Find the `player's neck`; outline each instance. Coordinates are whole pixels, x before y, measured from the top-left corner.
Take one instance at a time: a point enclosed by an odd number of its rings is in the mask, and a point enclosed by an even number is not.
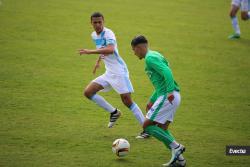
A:
[[[103,32],[104,28],[104,26],[100,32],[96,32],[97,35],[99,35]]]
[[[149,51],[148,47],[143,57],[144,58],[145,58],[150,50]]]

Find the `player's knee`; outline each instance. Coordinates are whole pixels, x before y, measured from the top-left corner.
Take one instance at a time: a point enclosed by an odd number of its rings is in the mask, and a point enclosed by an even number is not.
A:
[[[236,17],[236,12],[232,11],[230,11],[229,15],[231,18]]]
[[[149,125],[148,124],[144,122],[143,127],[144,131]]]
[[[125,104],[128,108],[133,104],[131,100],[125,99],[127,100],[123,100],[124,106]]]
[[[148,126],[153,125],[153,122],[149,121],[151,120],[146,119],[143,124],[143,129],[145,130]]]
[[[230,17],[231,18],[237,17],[236,16],[236,14],[232,12],[231,11],[229,15]]]
[[[231,18],[238,16],[237,15],[238,8],[232,8],[229,14]]]
[[[133,104],[132,100],[129,96],[126,96],[122,97],[122,100],[123,104],[127,106],[128,107],[129,107]]]
[[[83,93],[84,97],[85,97],[89,99],[93,96],[93,94],[90,90],[86,89],[85,89]]]
[[[248,18],[249,20],[248,15],[243,14],[242,16],[241,14],[241,19],[244,21],[248,20]]]

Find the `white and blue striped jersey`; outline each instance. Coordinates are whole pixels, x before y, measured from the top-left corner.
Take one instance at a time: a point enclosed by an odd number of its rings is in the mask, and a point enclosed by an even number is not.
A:
[[[100,48],[105,47],[109,45],[113,45],[115,46],[115,50],[113,54],[102,56],[102,59],[104,62],[107,74],[108,73],[118,75],[128,75],[128,71],[127,66],[124,61],[119,54],[117,46],[117,43],[115,35],[111,30],[105,27],[104,27],[103,31],[98,35],[97,34],[95,31],[91,34],[93,40],[95,44],[97,49]]]

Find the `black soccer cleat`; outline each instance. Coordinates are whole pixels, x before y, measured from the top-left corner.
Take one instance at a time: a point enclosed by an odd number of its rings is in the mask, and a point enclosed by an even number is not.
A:
[[[115,124],[115,123],[120,116],[121,116],[121,112],[120,111],[116,109],[116,111],[114,111],[114,112],[110,114],[110,121],[108,125],[108,128],[112,128]]]

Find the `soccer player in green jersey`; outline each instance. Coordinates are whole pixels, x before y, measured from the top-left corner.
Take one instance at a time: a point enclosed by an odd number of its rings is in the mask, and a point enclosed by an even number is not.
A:
[[[146,116],[146,120],[144,122],[143,127],[145,131],[162,142],[171,150],[172,156],[169,162],[162,166],[185,166],[186,162],[182,154],[185,150],[184,146],[178,143],[168,129],[169,125],[173,120],[176,110],[180,104],[180,89],[178,85],[175,81],[171,70],[168,62],[159,52],[153,51],[148,48],[148,40],[143,36],[141,35],[134,38],[131,43],[132,48],[136,56],[140,59],[145,59],[145,71],[147,74],[155,89],[147,105],[147,109],[149,109]]]

